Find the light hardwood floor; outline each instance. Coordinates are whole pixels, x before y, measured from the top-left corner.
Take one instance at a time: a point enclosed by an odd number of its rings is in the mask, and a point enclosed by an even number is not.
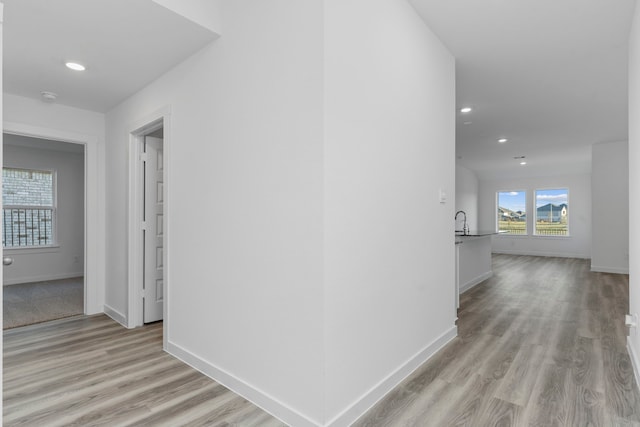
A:
[[[624,316],[628,309],[628,276],[590,272],[589,260],[493,255],[494,277],[463,294],[459,312],[458,337],[402,383],[357,422],[359,426],[640,426],[640,397],[626,348]]]
[[[158,323],[132,330],[127,330],[104,315],[67,319],[4,331],[3,426],[206,426],[282,426],[283,424],[241,397],[162,351],[162,324]]]
[[[494,257],[494,277],[462,295],[457,337],[359,420],[356,426],[640,426],[640,399],[626,350],[624,316],[628,308],[628,276],[589,272],[588,260],[524,257],[499,255]],[[277,426],[282,424],[248,402],[161,351],[161,323],[128,331],[104,316],[66,320],[4,331],[4,425],[55,426],[59,425],[242,426]]]

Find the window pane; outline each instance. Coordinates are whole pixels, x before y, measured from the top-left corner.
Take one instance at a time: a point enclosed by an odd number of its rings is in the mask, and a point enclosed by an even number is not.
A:
[[[526,191],[509,191],[507,192],[498,192],[497,197],[497,217],[498,231],[513,234],[523,235],[527,234],[526,221]]]
[[[536,210],[535,233],[537,235],[564,236],[568,235],[568,189],[556,189],[536,190]]]
[[[21,169],[3,168],[3,208],[2,212],[3,240],[3,246],[7,248],[52,245],[54,228],[54,179],[53,172]]]
[[[13,205],[22,206],[53,206],[53,173],[49,171],[43,171],[3,168],[3,206]]]

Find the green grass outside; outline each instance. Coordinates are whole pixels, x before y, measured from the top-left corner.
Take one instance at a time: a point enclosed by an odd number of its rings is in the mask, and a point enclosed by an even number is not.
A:
[[[563,236],[568,235],[568,229],[567,224],[561,223],[548,223],[540,220],[536,225],[536,235],[540,235]],[[501,231],[506,230],[509,234],[520,235],[526,235],[527,233],[525,221],[499,221],[499,230]]]

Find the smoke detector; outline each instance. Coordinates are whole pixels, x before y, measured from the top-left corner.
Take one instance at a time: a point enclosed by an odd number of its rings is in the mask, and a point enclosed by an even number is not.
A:
[[[57,98],[58,95],[55,93],[48,91],[42,91],[41,94],[42,100],[45,102],[50,102],[48,103],[54,102]]]

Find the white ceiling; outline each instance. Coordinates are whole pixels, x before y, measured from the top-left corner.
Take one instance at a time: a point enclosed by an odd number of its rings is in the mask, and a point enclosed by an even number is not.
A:
[[[581,172],[590,172],[591,145],[595,143],[627,140],[627,41],[636,0],[410,0],[418,12],[456,58],[456,99],[458,108],[469,105],[475,110],[467,115],[457,113],[456,148],[458,163],[477,172],[480,179],[496,179]],[[525,155],[528,165],[522,166],[512,157]],[[496,140],[502,137],[508,138],[510,142],[500,145]],[[463,121],[473,122],[464,126]]]
[[[4,4],[4,92],[39,99],[41,90],[58,93],[57,103],[104,113],[135,93],[217,37],[215,33],[149,0],[1,0]],[[86,64],[87,70],[81,73],[71,71],[64,67],[64,61],[73,60]]]
[[[627,140],[627,41],[635,0],[410,0],[418,12],[456,58],[457,105],[475,108],[469,115],[457,114],[456,149],[459,164],[476,171],[480,178],[493,179],[590,171],[591,145],[596,142]],[[58,103],[101,112],[107,111],[216,38],[215,34],[149,0],[4,0],[4,91],[38,99],[41,91],[58,92]],[[79,74],[66,69],[62,63],[70,58],[88,65],[87,71]],[[528,163],[524,168],[512,157],[525,155]],[[510,141],[501,145],[496,142],[501,136]]]

